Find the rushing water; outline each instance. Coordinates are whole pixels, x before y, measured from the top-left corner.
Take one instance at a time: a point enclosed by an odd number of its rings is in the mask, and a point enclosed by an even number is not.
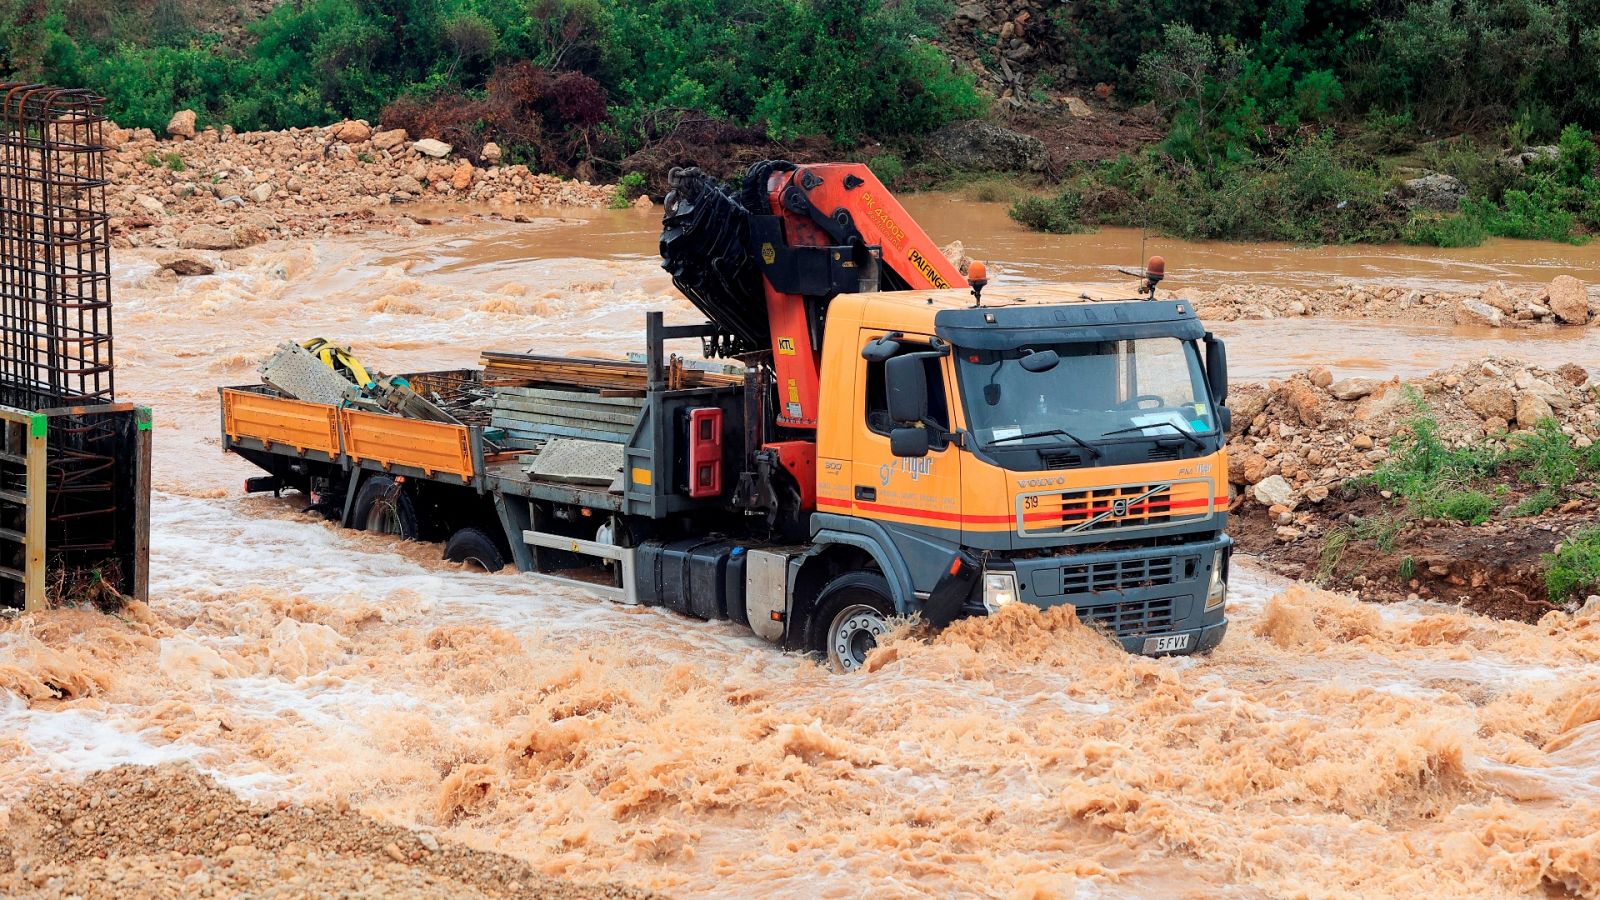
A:
[[[236,496],[251,467],[218,452],[216,386],[247,382],[277,342],[320,336],[351,343],[366,362],[391,372],[472,364],[480,347],[604,353],[633,349],[647,308],[693,318],[653,260],[657,219],[644,213],[582,211],[523,225],[473,218],[408,239],[384,235],[250,251],[215,278],[162,281],[142,254],[118,258],[119,389],[157,408],[152,605],[123,620],[65,610],[0,626],[0,810],[35,783],[122,762],[190,761],[253,797],[348,800],[369,813],[526,858],[555,874],[623,879],[685,894],[819,896],[1484,895],[1599,890],[1600,613],[1527,627],[1415,603],[1379,608],[1282,582],[1243,564],[1235,575],[1228,640],[1210,657],[1157,660],[1129,657],[1063,615],[1011,614],[893,643],[861,677],[843,677],[771,648],[737,627],[615,605],[523,575],[469,573],[438,561],[438,548],[338,530],[298,512],[295,500]],[[1360,372],[1416,371],[1497,349],[1559,363],[1594,351],[1583,334],[1528,338],[1328,321],[1229,324],[1235,366],[1248,375],[1279,374],[1317,361]],[[1501,244],[1462,255],[1219,247],[1150,246],[1217,281],[1419,278],[1476,265],[1489,278],[1544,280],[1559,271],[1593,275],[1589,250]],[[1090,278],[1104,263],[1136,260],[1128,233],[1054,238],[1021,233],[995,208],[916,196],[909,206],[943,240],[959,238],[1008,278]]]

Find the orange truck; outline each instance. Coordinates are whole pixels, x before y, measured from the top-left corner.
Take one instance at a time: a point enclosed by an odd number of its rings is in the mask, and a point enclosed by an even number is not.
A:
[[[962,274],[863,165],[765,162],[731,190],[695,170],[674,171],[661,244],[663,265],[709,321],[675,327],[648,313],[642,364],[529,356],[527,365],[413,375],[401,380],[435,398],[463,386],[496,412],[486,421],[425,421],[375,409],[296,400],[262,384],[222,389],[224,446],[267,471],[248,490],[297,490],[342,525],[444,542],[446,558],[540,573],[630,602],[662,606],[702,619],[733,619],[773,643],[823,654],[840,670],[856,670],[895,617],[919,616],[937,626],[1013,604],[1068,605],[1131,652],[1158,655],[1206,652],[1223,638],[1228,570],[1226,352],[1183,299],[1155,299],[1155,265],[1137,297],[1067,286],[984,291],[981,264]],[[704,357],[734,359],[736,375],[693,377],[667,346],[693,340]]]

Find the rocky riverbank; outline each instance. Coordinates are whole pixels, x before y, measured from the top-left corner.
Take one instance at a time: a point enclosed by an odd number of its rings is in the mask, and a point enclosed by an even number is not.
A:
[[[1509,285],[1494,282],[1475,292],[1440,291],[1346,283],[1319,290],[1229,284],[1213,290],[1183,293],[1194,302],[1201,317],[1210,321],[1312,317],[1321,318],[1356,318],[1514,328],[1542,325],[1587,325],[1600,318],[1600,290],[1569,276],[1558,276],[1547,285]]]
[[[1237,386],[1231,399],[1236,428],[1229,442],[1235,536],[1244,550],[1261,556],[1287,575],[1345,589],[1360,589],[1364,597],[1443,599],[1501,616],[1528,619],[1579,597],[1552,597],[1546,578],[1553,554],[1576,532],[1595,523],[1592,505],[1600,490],[1600,418],[1596,385],[1588,371],[1573,363],[1551,371],[1508,359],[1491,359],[1450,368],[1413,381],[1337,378],[1326,369],[1315,368],[1280,381]]]
[[[148,129],[107,128],[108,209],[118,245],[220,250],[249,246],[273,238],[323,237],[401,224],[411,204],[449,202],[506,208],[606,206],[617,197],[616,188],[536,173],[508,158],[492,143],[481,151],[481,166],[456,155],[453,147],[435,139],[412,140],[404,130],[376,131],[365,121],[344,121],[328,127],[237,133],[230,128],[196,130],[192,112],[175,114],[163,140]]]

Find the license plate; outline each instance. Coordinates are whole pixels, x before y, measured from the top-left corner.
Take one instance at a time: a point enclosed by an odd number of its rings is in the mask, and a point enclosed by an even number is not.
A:
[[[1145,639],[1142,652],[1146,654],[1180,651],[1187,648],[1191,635],[1186,633],[1184,634],[1166,635],[1149,637]]]

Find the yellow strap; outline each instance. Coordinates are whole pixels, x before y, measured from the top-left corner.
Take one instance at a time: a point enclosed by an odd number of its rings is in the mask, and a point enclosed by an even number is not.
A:
[[[314,338],[303,343],[302,347],[314,355],[331,368],[336,370],[342,365],[349,370],[358,385],[364,388],[374,381],[366,369],[348,349],[336,345],[322,338]]]

